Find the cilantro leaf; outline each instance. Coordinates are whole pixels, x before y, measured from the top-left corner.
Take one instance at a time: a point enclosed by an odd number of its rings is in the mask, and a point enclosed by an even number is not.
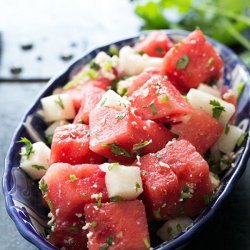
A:
[[[133,156],[124,149],[122,147],[115,143],[111,143],[109,144],[102,144],[102,146],[109,147],[110,147],[112,153],[113,153],[118,156],[130,157],[131,157]]]
[[[56,100],[55,98],[55,103],[62,109],[64,109],[65,108],[61,97],[59,94]]]
[[[220,117],[223,111],[224,112],[226,111],[224,106],[222,106],[220,102],[216,100],[210,100],[209,104],[213,106],[212,110],[213,112],[213,117],[218,120]]]
[[[143,148],[147,146],[151,143],[152,143],[152,140],[148,141],[146,141],[135,144],[133,146],[132,150],[135,151],[136,151]]]
[[[41,165],[32,165],[32,167],[38,170],[46,170],[46,167],[45,167]]]
[[[29,159],[32,153],[33,155],[35,152],[33,148],[33,145],[30,140],[25,137],[22,137],[20,141],[17,141],[25,144],[25,152],[22,152],[21,154],[22,156],[26,156],[27,159]]]

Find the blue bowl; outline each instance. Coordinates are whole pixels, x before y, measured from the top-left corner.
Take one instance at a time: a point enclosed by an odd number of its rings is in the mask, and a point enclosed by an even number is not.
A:
[[[20,158],[19,154],[21,146],[17,141],[22,137],[26,137],[34,140],[38,138],[45,141],[44,132],[46,125],[36,112],[41,106],[40,99],[51,94],[54,89],[64,85],[79,68],[96,56],[99,51],[108,51],[110,45],[106,45],[89,52],[69,66],[67,70],[50,80],[46,87],[39,95],[22,120],[13,137],[5,162],[5,170],[3,178],[3,191],[5,196],[6,206],[9,215],[13,220],[22,236],[40,249],[59,249],[52,245],[46,240],[47,226],[47,215],[48,211],[42,204],[42,198],[37,183],[32,181],[19,167]],[[235,161],[235,166],[229,169],[223,178],[219,189],[214,199],[185,231],[169,242],[163,243],[155,248],[164,250],[177,248],[185,245],[201,228],[205,224],[210,220],[225,199],[231,192],[233,188],[245,170],[250,151],[250,139],[248,135],[247,140],[241,148],[239,153]],[[225,75],[224,80],[226,85],[235,88],[240,82],[245,83],[245,88],[238,105],[236,120],[237,125],[249,132],[250,110],[250,75],[248,69],[237,56],[227,47],[213,40],[208,38],[219,53],[223,60],[225,65]],[[188,35],[188,32],[171,30],[164,31],[169,35],[172,40],[177,41]],[[120,48],[125,45],[133,45],[138,38],[138,36],[113,43]]]

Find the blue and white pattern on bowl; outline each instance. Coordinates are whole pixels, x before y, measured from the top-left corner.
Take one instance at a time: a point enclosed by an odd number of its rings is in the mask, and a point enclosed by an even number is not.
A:
[[[96,56],[99,51],[108,51],[110,45],[107,45],[91,51],[71,65],[68,69],[58,76],[52,79],[38,97],[27,113],[17,129],[13,137],[6,159],[3,180],[3,190],[6,200],[6,206],[8,213],[15,223],[17,228],[23,237],[41,249],[59,249],[51,244],[46,240],[46,234],[48,229],[47,220],[48,209],[43,206],[41,194],[38,188],[38,184],[30,179],[19,167],[20,157],[19,153],[22,144],[16,142],[22,137],[26,137],[34,141],[41,139],[45,141],[44,132],[46,125],[37,112],[41,108],[40,99],[51,94],[54,89],[64,85],[81,66],[89,61]],[[230,193],[237,180],[240,178],[246,167],[250,151],[250,139],[248,135],[247,140],[242,147],[236,159],[233,167],[229,169],[223,178],[219,189],[214,199],[184,232],[180,233],[176,238],[169,242],[163,243],[155,248],[164,250],[177,248],[186,244],[214,214],[222,202]],[[225,65],[225,84],[235,89],[240,83],[245,83],[245,89],[241,96],[238,106],[236,117],[236,122],[238,126],[249,132],[250,109],[250,75],[248,69],[230,49],[219,43],[211,39],[209,39],[221,56]],[[172,40],[177,41],[186,36],[189,32],[170,30],[164,31],[169,35]],[[135,37],[113,43],[119,48],[125,45],[132,45],[139,37]]]

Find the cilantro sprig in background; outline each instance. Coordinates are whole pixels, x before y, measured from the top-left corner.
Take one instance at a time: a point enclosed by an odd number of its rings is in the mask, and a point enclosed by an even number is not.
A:
[[[135,5],[135,12],[143,21],[142,29],[182,29],[191,31],[198,27],[202,29],[205,34],[229,46],[233,47],[239,45],[245,48],[245,52],[240,55],[250,68],[250,41],[243,35],[250,26],[250,1],[242,0],[161,0],[135,0],[131,2]]]

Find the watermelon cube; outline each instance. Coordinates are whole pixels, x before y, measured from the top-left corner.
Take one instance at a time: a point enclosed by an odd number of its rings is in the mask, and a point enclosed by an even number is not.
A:
[[[85,88],[82,99],[81,106],[74,120],[74,123],[82,123],[89,124],[89,112],[93,109],[94,109],[97,104],[101,99],[102,95],[106,92],[103,89],[89,85],[89,86]]]
[[[151,68],[147,69],[140,74],[136,76],[134,76],[132,83],[127,89],[127,95],[130,96],[134,91],[138,89],[146,83],[152,76],[160,74],[160,70],[157,68]]]
[[[99,204],[99,202],[108,202],[108,197],[105,182],[105,173],[99,169],[98,165],[91,164],[73,165],[62,163],[56,163],[50,166],[50,167],[41,181],[39,186],[43,193],[45,199],[49,205],[57,223],[74,219],[84,212],[83,209],[86,204],[93,203]]]
[[[99,106],[90,112],[90,149],[100,155],[122,163],[132,163],[136,154],[155,152],[164,147],[167,142],[173,138],[173,134],[163,126],[152,121],[143,121],[138,117],[134,115],[130,108],[123,108],[118,110],[114,108]]]
[[[100,163],[104,162],[104,158],[90,151],[89,146],[89,142],[90,138],[89,133],[89,126],[82,124],[69,124],[56,128],[53,138],[51,148],[50,164],[58,162],[62,162],[71,164],[75,164],[90,163],[89,159],[92,158],[91,163]]]
[[[218,80],[222,76],[223,72],[223,64],[222,60],[217,53],[211,44],[207,42],[201,30],[197,29],[176,45],[165,55],[164,60],[162,67],[162,73],[166,74],[171,82],[176,86],[186,90],[186,92],[191,88],[195,88],[201,83],[208,83],[214,80]]]
[[[174,86],[167,79],[167,77],[157,75],[152,77],[140,88],[132,94],[131,99],[131,104],[134,109],[135,107],[135,114],[139,116],[145,120],[156,120],[168,117],[177,116],[183,116],[192,112],[194,110],[189,103],[185,100]]]
[[[166,145],[166,147],[154,154],[149,154],[142,157],[135,163],[141,168],[142,178],[144,185],[143,197],[145,204],[148,204],[148,207],[155,220],[163,220],[168,219],[174,216],[186,215],[187,216],[194,216],[198,214],[206,204],[206,197],[209,197],[212,193],[212,187],[209,175],[209,168],[207,163],[190,143],[184,140],[173,140]]]
[[[95,209],[95,204],[86,205],[84,210],[86,215],[86,226],[89,232],[87,235],[88,239],[88,249],[91,250],[107,249],[118,250],[124,250],[128,249],[133,250],[144,250],[150,248],[149,236],[148,229],[147,220],[143,203],[138,200],[132,201],[114,202],[102,204],[101,209]]]
[[[217,120],[212,117],[206,112],[202,110],[195,110],[191,115],[190,119],[182,123],[177,124],[172,126],[171,131],[176,134],[179,135],[179,139],[184,139],[190,142],[196,149],[200,154],[204,154],[218,139],[222,133],[224,128],[222,124]]]
[[[145,37],[135,45],[135,49],[139,52],[143,52],[152,57],[164,57],[164,56],[169,50],[173,45],[172,41],[171,41],[165,33],[161,31],[160,31],[151,32],[151,33]]]

